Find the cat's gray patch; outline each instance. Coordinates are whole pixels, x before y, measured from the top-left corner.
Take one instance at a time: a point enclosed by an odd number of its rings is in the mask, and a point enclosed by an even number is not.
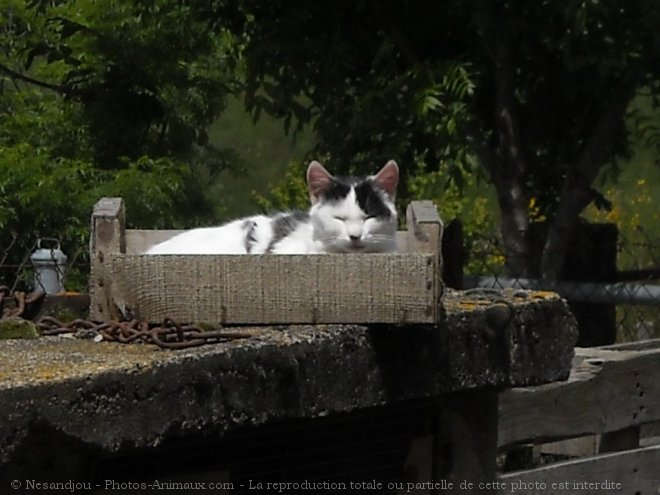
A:
[[[245,234],[244,241],[245,248],[247,255],[251,253],[252,248],[257,241],[255,236],[256,232],[256,222],[252,220],[246,220],[242,223],[241,227]]]
[[[299,224],[308,221],[309,217],[309,213],[304,211],[292,211],[292,212],[280,214],[274,218],[271,224],[272,226],[272,238],[266,250],[266,253],[271,253],[276,245],[282,240],[291,234],[297,228]]]

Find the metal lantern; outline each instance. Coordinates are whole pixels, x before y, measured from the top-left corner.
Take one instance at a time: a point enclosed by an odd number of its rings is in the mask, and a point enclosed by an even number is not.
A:
[[[60,248],[60,243],[58,239],[48,238],[41,238],[37,240],[37,248],[30,258],[35,271],[35,291],[42,290],[47,294],[56,294],[65,291],[63,283],[64,274],[67,258]],[[52,242],[52,247],[41,247],[44,241]]]

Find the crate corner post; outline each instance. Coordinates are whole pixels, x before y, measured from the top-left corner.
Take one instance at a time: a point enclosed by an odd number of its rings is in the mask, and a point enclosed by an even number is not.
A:
[[[434,295],[434,317],[436,324],[439,320],[441,299],[444,291],[442,276],[443,263],[442,256],[442,243],[443,223],[436,207],[432,201],[428,200],[411,201],[406,210],[407,241],[409,252],[430,255],[433,260],[433,278],[432,282]]]
[[[90,248],[90,280],[89,284],[90,300],[90,319],[97,321],[105,321],[121,317],[112,301],[112,285],[106,267],[107,258],[109,254],[122,254],[126,252],[126,222],[125,207],[123,199],[118,197],[106,197],[100,199],[94,207],[91,219]]]

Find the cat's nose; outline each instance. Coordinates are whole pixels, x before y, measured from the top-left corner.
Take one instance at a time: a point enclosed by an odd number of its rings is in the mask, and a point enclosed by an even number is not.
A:
[[[354,243],[360,241],[361,236],[359,235],[349,235],[349,239]]]

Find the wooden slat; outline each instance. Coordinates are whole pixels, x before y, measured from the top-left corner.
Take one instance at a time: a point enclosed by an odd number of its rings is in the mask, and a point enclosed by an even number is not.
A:
[[[633,426],[660,420],[660,347],[649,347],[645,350],[604,350],[596,348],[576,349],[576,360],[580,362],[572,371],[568,381],[533,387],[511,389],[500,394],[500,428],[498,445],[504,446],[520,442],[539,442],[585,435],[612,432]]]
[[[640,340],[632,342],[621,343],[605,346],[601,346],[600,349],[607,350],[645,350],[660,349],[660,339],[649,339],[647,340]]]
[[[220,321],[226,324],[325,323],[434,323],[437,318],[434,289],[434,257],[427,254],[375,254],[227,256],[185,255],[119,255],[108,256],[107,264],[112,282],[111,292],[114,304],[132,316],[155,322],[170,317],[182,322]]]
[[[93,211],[91,221],[90,252],[90,281],[89,285],[90,301],[90,318],[97,321],[117,318],[117,314],[109,299],[107,290],[109,278],[106,272],[106,258],[109,253],[123,253],[126,249],[125,226],[125,209],[123,200],[119,198],[103,198],[96,203]]]
[[[126,252],[129,254],[139,254],[144,252],[153,246],[169,239],[181,233],[185,232],[185,230],[151,230],[129,229],[126,232],[126,241],[127,247]]]
[[[557,463],[534,469],[509,473],[500,476],[500,482],[507,484],[501,493],[523,493],[527,495],[555,493],[585,494],[606,493],[610,495],[623,494],[656,495],[660,489],[660,445]],[[609,488],[602,483],[610,483]]]
[[[429,254],[433,256],[433,271],[435,275],[432,281],[432,290],[434,294],[434,311],[438,310],[444,290],[442,277],[443,265],[441,251],[443,227],[443,223],[433,202],[428,200],[412,201],[406,211],[406,225],[408,233],[407,247],[409,252]]]
[[[411,202],[407,209],[406,216],[407,227],[409,234],[408,245],[414,247],[414,252],[421,252],[433,254],[438,254],[440,249],[442,229],[442,223],[435,206],[431,201],[426,200],[424,201],[415,201]]]

